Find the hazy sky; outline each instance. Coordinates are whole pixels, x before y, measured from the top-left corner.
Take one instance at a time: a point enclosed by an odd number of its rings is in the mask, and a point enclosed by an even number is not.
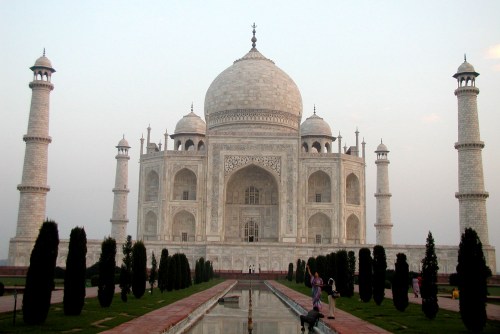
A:
[[[374,151],[382,138],[389,149],[389,170],[394,244],[424,244],[430,229],[438,245],[459,245],[458,202],[454,195],[458,189],[457,168],[457,103],[454,91],[457,85],[453,76],[467,52],[467,59],[481,75],[476,79],[481,137],[486,145],[483,154],[485,186],[490,195],[487,201],[490,243],[500,250],[500,174],[500,130],[500,36],[500,1],[255,1],[0,1],[0,62],[3,66],[0,84],[0,135],[2,160],[0,178],[0,258],[7,258],[9,239],[15,236],[21,177],[25,147],[22,137],[26,134],[31,95],[28,83],[33,79],[30,68],[45,49],[56,71],[52,78],[55,89],[51,92],[49,157],[47,215],[58,223],[60,238],[69,238],[69,231],[76,226],[85,226],[88,238],[101,239],[110,233],[117,144],[124,134],[130,145],[128,233],[136,236],[139,139],[150,123],[154,142],[162,141],[166,129],[172,133],[178,120],[188,113],[193,102],[195,112],[202,117],[205,92],[214,78],[251,48],[251,23],[257,23],[257,49],[293,78],[303,95],[304,120],[312,114],[314,103],[318,114],[330,124],[334,135],[342,134],[344,144],[354,145],[356,126],[367,143],[367,242],[375,243],[375,199],[376,171]]]

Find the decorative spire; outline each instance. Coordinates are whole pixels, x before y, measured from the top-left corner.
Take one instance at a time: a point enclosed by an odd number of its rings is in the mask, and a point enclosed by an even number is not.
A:
[[[191,112],[193,112],[193,101],[191,104]]]
[[[257,40],[255,36],[256,32],[255,27],[256,29],[255,21],[251,27],[254,29],[252,30],[253,36],[251,40],[252,42],[252,48],[255,49],[256,47],[256,42]]]
[[[314,103],[314,111],[313,112],[315,116],[316,114],[316,107]]]
[[[466,57],[466,53],[464,53],[464,62],[467,62]]]
[[[45,57],[45,47],[43,50],[43,57]]]

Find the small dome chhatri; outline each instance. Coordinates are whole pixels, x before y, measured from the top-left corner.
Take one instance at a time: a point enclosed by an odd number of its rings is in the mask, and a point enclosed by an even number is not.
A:
[[[199,134],[206,135],[206,125],[204,121],[197,115],[193,111],[193,105],[191,105],[191,109],[190,113],[184,116],[177,124],[174,131],[174,134]]]
[[[39,57],[35,62],[34,66],[31,67],[32,70],[36,68],[45,68],[51,70],[52,72],[56,72],[55,71],[52,67],[51,61],[45,56],[45,50],[44,48],[42,57]]]
[[[332,132],[330,127],[328,123],[322,118],[317,115],[316,114],[315,106],[313,115],[307,118],[302,124],[300,128],[301,132],[301,136],[323,136],[332,137]]]
[[[121,139],[116,147],[119,148],[130,148],[128,141],[126,140],[124,136],[123,137],[122,139]]]
[[[381,138],[381,142],[377,147],[377,148],[375,152],[378,153],[387,152],[385,153],[389,152],[389,151],[386,145],[384,144],[383,143]]]
[[[475,77],[479,76],[479,73],[476,72],[474,68],[471,64],[467,62],[466,55],[464,55],[464,62],[458,67],[457,72],[454,76],[456,78],[459,76],[463,75],[470,74],[474,75]]]

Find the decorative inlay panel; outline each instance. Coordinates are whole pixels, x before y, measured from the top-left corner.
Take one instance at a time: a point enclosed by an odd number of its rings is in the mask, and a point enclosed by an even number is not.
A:
[[[224,171],[225,175],[229,174],[235,169],[241,166],[244,166],[253,163],[266,167],[272,170],[281,177],[281,157],[277,156],[251,156],[233,155],[225,156],[224,161]]]

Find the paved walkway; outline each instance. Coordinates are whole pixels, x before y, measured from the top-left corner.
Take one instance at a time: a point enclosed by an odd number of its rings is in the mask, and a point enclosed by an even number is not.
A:
[[[14,295],[10,295],[6,296],[0,296],[0,313],[10,312],[14,310]],[[51,304],[62,303],[63,301],[64,290],[62,288],[53,291],[51,298]],[[97,297],[97,287],[86,288],[86,298]],[[18,293],[17,298],[17,302],[16,309],[21,311],[22,305],[23,295]],[[115,292],[119,292],[119,286],[118,289],[115,286]]]
[[[188,297],[139,317],[105,332],[109,334],[122,333],[161,333],[177,325],[184,320],[188,319],[200,307],[221,294],[237,282],[234,280],[227,280],[216,286]],[[335,321],[325,318],[321,319],[326,325],[338,333],[347,334],[355,333],[366,334],[372,333],[376,334],[381,333],[390,333],[385,330],[362,320],[337,308]],[[304,308],[309,310],[311,302],[309,296],[299,293],[275,281],[268,281],[268,283]],[[440,297],[438,302],[440,308],[458,312],[459,310],[459,301],[444,297]],[[13,296],[2,296],[0,299],[0,313],[12,311],[14,306],[14,300]],[[487,314],[489,319],[500,321],[500,305],[487,304]],[[57,290],[52,293],[52,303],[61,303],[63,299],[63,290]],[[86,296],[90,298],[97,296],[97,287],[87,288]],[[409,302],[414,303],[421,304],[421,298],[414,298],[412,292],[409,296]],[[22,295],[18,295],[17,304],[17,309],[20,310],[22,306]],[[392,299],[392,291],[388,288],[385,292],[385,298]]]
[[[438,296],[438,302],[439,308],[457,312],[459,312],[459,300],[449,298],[445,296]],[[491,304],[487,304],[486,309],[488,319],[493,320],[500,321],[500,305]],[[409,302],[416,304],[422,304],[422,298],[414,298],[413,293],[409,293]],[[385,289],[385,298],[392,299],[392,289]],[[358,292],[358,285],[355,285],[355,292]]]

